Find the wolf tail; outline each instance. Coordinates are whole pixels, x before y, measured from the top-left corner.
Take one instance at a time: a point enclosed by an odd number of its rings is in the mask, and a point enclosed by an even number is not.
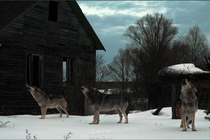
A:
[[[124,94],[125,100],[126,104],[127,102],[126,113],[127,117],[128,116],[130,108],[129,109],[130,105],[129,107],[131,100],[131,98],[129,94],[127,93]]]
[[[128,107],[126,110],[126,114],[128,117],[129,112]]]
[[[186,120],[188,123],[189,124],[193,123],[192,122],[192,118],[187,116],[186,119]]]

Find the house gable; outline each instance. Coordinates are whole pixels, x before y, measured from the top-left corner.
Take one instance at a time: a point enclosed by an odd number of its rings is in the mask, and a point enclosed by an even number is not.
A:
[[[4,5],[1,10],[0,32],[7,30],[11,30],[6,28],[9,26],[13,26],[13,32],[17,33],[17,36],[21,37],[25,37],[25,40],[27,40],[31,33],[20,31],[26,29],[33,30],[33,35],[39,34],[38,40],[48,43],[42,39],[46,39],[47,38],[42,36],[46,35],[50,35],[48,42],[52,43],[52,42],[63,45],[67,46],[65,43],[70,40],[75,40],[75,36],[80,40],[76,44],[79,46],[93,46],[97,50],[105,50],[101,42],[82,12],[79,6],[76,1],[58,1],[58,20],[57,24],[52,22],[48,20],[49,16],[49,1],[43,1],[39,2],[35,1],[31,2],[32,1],[24,1],[22,2],[18,1],[8,2],[2,2],[1,6]],[[53,36],[57,36],[58,34],[61,35],[60,38],[53,38]],[[70,37],[65,41],[63,36],[67,38],[70,34]],[[24,24],[24,27],[20,28],[20,24]],[[81,36],[82,33],[85,34],[85,37]],[[11,39],[11,35],[7,37]],[[46,29],[49,30],[46,34]],[[86,39],[89,37],[90,41]],[[28,22],[34,22],[32,24]],[[31,25],[28,28],[27,25]],[[80,36],[77,36],[79,32]],[[38,43],[37,41],[32,43]],[[61,33],[66,33],[62,35]],[[45,31],[41,31],[44,29]],[[43,33],[42,35],[39,33]],[[69,43],[72,44],[72,42]]]
[[[0,32],[8,26],[17,19],[30,9],[32,7],[39,2],[37,1],[1,1],[0,8],[0,19],[1,17],[0,24]]]

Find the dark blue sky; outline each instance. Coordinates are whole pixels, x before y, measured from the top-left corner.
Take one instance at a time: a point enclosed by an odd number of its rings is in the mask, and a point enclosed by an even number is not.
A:
[[[117,55],[120,48],[125,48],[126,44],[130,42],[130,40],[122,35],[130,25],[135,23],[139,19],[146,15],[148,13],[153,15],[158,12],[159,14],[163,14],[167,19],[173,19],[174,26],[177,26],[179,30],[179,35],[186,35],[191,27],[197,24],[200,28],[202,33],[206,35],[208,40],[209,48],[210,46],[210,1],[191,1],[193,2],[187,1],[77,1],[86,17],[95,31],[107,51],[106,52],[98,51],[98,53],[103,53],[107,64],[108,63],[112,62],[113,58]]]

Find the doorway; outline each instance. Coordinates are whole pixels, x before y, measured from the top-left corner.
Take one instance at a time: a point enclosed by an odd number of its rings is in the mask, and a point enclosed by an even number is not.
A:
[[[27,54],[26,61],[26,84],[33,86],[35,86],[40,87],[42,82],[42,57],[41,55],[33,54]]]

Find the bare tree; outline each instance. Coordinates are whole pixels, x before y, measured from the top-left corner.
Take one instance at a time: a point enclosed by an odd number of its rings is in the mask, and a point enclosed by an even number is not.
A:
[[[104,55],[100,54],[97,54],[96,57],[96,82],[109,81],[110,70],[108,68],[105,64],[105,60],[103,58]]]
[[[122,49],[119,49],[118,54],[118,55],[114,57],[113,62],[111,62],[108,66],[111,72],[112,72],[111,75],[113,80],[116,81],[122,82],[122,89],[125,90],[127,89],[127,85],[128,81],[131,81],[133,74],[130,74],[133,72],[131,66],[129,62],[130,62],[129,56],[128,54],[129,52]]]
[[[132,40],[133,45],[134,45],[139,48],[142,48],[141,52],[143,50],[150,60],[150,64],[156,69],[156,71],[165,66],[165,62],[167,61],[166,56],[167,58],[167,53],[170,48],[171,42],[172,40],[178,32],[178,28],[174,26],[173,25],[173,20],[169,19],[167,19],[161,14],[160,16],[157,12],[154,17],[152,15],[148,14],[139,20],[136,21],[135,25],[130,25],[124,35],[128,37]]]
[[[139,20],[137,20],[135,24],[128,27],[127,31],[123,35],[126,36],[130,38],[132,42],[132,43],[128,45],[133,47],[133,57],[134,55],[133,63],[134,71],[139,74],[135,74],[138,76],[138,84],[139,82],[142,89],[148,94],[150,106],[152,108],[157,105],[156,98],[157,100],[158,93],[160,86],[157,75],[158,71],[171,63],[170,60],[170,52],[172,44],[172,41],[177,33],[178,33],[178,28],[174,26],[173,25],[173,20],[171,19],[167,19],[161,14],[160,16],[157,12],[154,17],[153,15],[148,14]],[[154,106],[151,104],[155,104]]]
[[[192,63],[191,60],[190,53],[190,49],[189,45],[186,44],[184,38],[185,40],[185,36],[181,36],[177,37],[177,38],[173,40],[172,45],[172,47],[170,53],[170,60],[172,66],[172,64],[187,63]]]
[[[196,25],[191,28],[190,29],[188,35],[185,36],[185,42],[188,46],[189,44],[190,50],[190,54],[192,63],[197,64],[204,62],[205,60],[206,53],[208,52],[208,44],[207,44],[208,42],[207,37],[203,34],[202,34],[198,25]]]

